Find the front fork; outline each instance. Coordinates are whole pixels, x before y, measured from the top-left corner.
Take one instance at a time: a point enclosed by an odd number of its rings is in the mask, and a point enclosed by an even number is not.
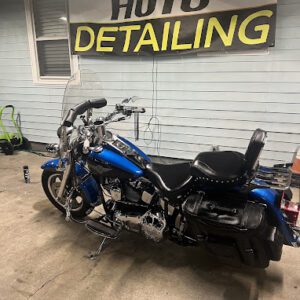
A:
[[[70,175],[71,175],[72,181],[72,185],[70,191],[70,192],[66,198],[65,206],[64,206],[66,210],[66,221],[70,221],[71,216],[70,212],[71,208],[71,202],[73,194],[77,187],[77,179],[75,167],[75,163],[73,159],[72,155],[70,152],[70,156],[66,163],[66,164],[61,183],[58,193],[58,201],[61,201],[65,191],[67,183],[69,179]]]
[[[58,200],[60,201],[62,199],[65,189],[67,182],[69,178],[69,176],[71,172],[71,165],[69,164],[67,164],[64,171],[63,176],[60,187],[58,193]]]

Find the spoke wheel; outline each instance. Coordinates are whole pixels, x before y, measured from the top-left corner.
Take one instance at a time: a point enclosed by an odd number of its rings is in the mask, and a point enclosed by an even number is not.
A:
[[[66,199],[70,196],[70,189],[67,184],[63,198],[58,200],[58,193],[60,188],[63,175],[62,173],[55,170],[44,170],[42,176],[42,182],[43,188],[50,202],[57,208],[64,213],[66,212],[65,207],[66,203]],[[84,193],[80,191],[74,191],[70,203],[70,210],[73,217],[82,217],[86,216],[89,211],[90,211],[91,207],[89,203],[85,197]]]
[[[48,187],[50,192],[52,196],[58,204],[64,207],[65,207],[66,203],[66,200],[69,195],[68,187],[66,188],[67,190],[63,197],[59,201],[58,196],[57,197],[61,185],[62,175],[60,174],[51,174],[53,175],[49,176],[48,183]],[[81,209],[83,204],[83,200],[82,197],[78,192],[74,192],[72,198],[70,202],[71,211],[77,211]]]

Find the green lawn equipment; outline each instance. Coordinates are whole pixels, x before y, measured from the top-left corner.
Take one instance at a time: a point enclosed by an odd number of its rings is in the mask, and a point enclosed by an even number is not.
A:
[[[24,137],[23,136],[19,125],[15,118],[15,109],[13,105],[7,105],[4,107],[0,108],[0,127],[2,130],[2,134],[0,134],[0,147],[5,154],[7,155],[11,155],[13,154],[15,149],[19,149],[30,150],[30,144],[28,140]],[[3,112],[7,109],[11,109],[11,119],[14,129],[15,127],[15,132],[11,133],[8,132],[2,120]]]

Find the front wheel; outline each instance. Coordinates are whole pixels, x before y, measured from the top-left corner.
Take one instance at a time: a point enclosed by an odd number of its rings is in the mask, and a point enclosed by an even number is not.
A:
[[[48,198],[51,203],[59,210],[65,214],[66,212],[65,206],[66,202],[66,197],[63,197],[60,201],[57,196],[61,183],[63,175],[63,172],[60,172],[54,169],[50,169],[48,170],[44,170],[42,174],[42,184],[44,191]],[[73,218],[82,218],[86,216],[89,212],[91,210],[91,206],[87,200],[83,192],[76,192],[71,201],[71,207],[70,211]],[[67,185],[65,195],[68,191],[68,185]]]

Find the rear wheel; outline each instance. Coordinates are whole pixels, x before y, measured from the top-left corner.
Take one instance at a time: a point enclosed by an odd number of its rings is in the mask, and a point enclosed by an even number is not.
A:
[[[55,170],[44,170],[42,174],[42,185],[46,195],[51,203],[59,210],[65,214],[66,212],[65,206],[66,202],[66,198],[68,190],[68,186],[66,189],[66,194],[60,201],[57,197],[63,175],[63,173]],[[91,206],[87,200],[83,192],[81,191],[75,193],[72,198],[71,203],[71,215],[75,218],[83,218],[90,212]]]

